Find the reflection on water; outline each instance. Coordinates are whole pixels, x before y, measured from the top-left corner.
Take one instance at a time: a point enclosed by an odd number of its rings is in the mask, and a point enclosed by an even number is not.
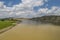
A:
[[[25,24],[32,24],[36,25],[41,23],[41,22],[29,20],[22,20],[22,22],[20,23]]]
[[[2,34],[0,34],[0,40],[60,40],[60,26],[57,26],[49,24],[41,24],[41,22],[39,22],[28,20],[22,20],[22,23],[19,24],[15,26],[15,27],[8,31]]]
[[[25,24],[32,24],[37,25],[44,24],[48,24],[48,22],[43,22],[39,21],[29,20],[22,20],[22,22],[20,23]]]

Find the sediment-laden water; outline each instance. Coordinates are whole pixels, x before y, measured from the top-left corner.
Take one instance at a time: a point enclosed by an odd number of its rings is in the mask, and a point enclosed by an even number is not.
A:
[[[42,24],[39,22],[28,20],[23,20],[23,22],[17,25],[13,28],[1,34],[0,35],[0,40],[60,40],[60,26],[58,26],[50,24]]]

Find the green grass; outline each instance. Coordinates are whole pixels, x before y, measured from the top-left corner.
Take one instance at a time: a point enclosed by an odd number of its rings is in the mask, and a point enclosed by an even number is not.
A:
[[[14,24],[12,23],[16,23],[13,21],[0,21],[0,29],[2,29],[10,26]]]

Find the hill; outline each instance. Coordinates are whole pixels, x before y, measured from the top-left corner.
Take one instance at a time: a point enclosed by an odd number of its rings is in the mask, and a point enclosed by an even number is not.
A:
[[[52,16],[48,16],[38,17],[30,19],[30,20],[43,22],[44,23],[50,23],[58,25],[60,25],[60,16],[54,16],[56,15]]]

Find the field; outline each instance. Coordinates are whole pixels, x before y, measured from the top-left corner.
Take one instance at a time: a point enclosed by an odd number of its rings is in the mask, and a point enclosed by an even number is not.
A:
[[[14,21],[10,21],[6,20],[8,21],[0,21],[0,30],[10,26],[14,24],[12,23],[16,23]]]

